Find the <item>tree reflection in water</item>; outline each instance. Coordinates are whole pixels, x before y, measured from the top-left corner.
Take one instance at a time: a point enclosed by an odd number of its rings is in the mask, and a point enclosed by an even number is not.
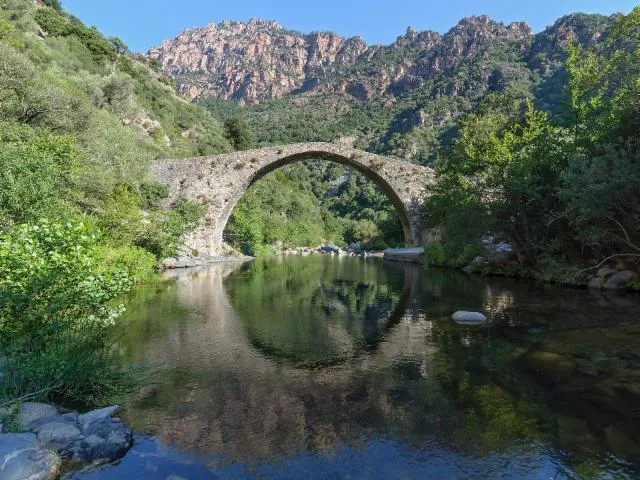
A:
[[[606,329],[609,342],[600,334],[597,352],[626,352],[627,359],[640,352],[620,323],[620,312],[630,310],[626,299],[591,297],[586,292],[553,290],[502,280],[488,280],[447,271],[428,271],[418,266],[324,256],[259,260],[246,265],[219,265],[197,272],[178,272],[175,281],[157,292],[137,291],[129,304],[127,334],[119,341],[125,359],[163,367],[154,384],[131,399],[125,409],[128,422],[135,428],[157,435],[162,442],[188,451],[221,454],[224,463],[247,462],[259,465],[305,453],[329,457],[345,446],[365,450],[371,440],[391,439],[425,454],[435,444],[450,451],[488,458],[491,451],[516,456],[542,447],[550,452],[562,471],[619,471],[606,458],[614,441],[625,446],[625,459],[635,462],[633,446],[638,442],[638,419],[621,408],[616,397],[603,406],[596,393],[618,387],[602,385],[586,372],[597,363],[583,353],[594,349],[590,328]],[[562,384],[541,381],[539,368],[553,370],[554,364],[539,367],[534,375],[523,358],[542,349],[546,358],[576,363],[575,375],[563,379]],[[462,327],[450,321],[451,312],[461,308],[487,311],[491,321],[484,327]],[[626,361],[624,379],[632,378],[640,365]],[[607,419],[604,425],[593,420],[594,408]],[[564,350],[560,352],[553,336],[562,338]],[[619,364],[605,371],[620,371]]]

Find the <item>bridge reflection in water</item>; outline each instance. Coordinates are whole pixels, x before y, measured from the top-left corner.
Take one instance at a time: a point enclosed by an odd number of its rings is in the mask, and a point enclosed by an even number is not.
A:
[[[158,315],[183,316],[175,324],[154,332],[145,329],[143,344],[137,334],[127,335],[123,345],[139,362],[170,365],[157,387],[146,390],[130,406],[126,415],[134,427],[157,434],[164,442],[191,450],[220,453],[230,460],[245,460],[291,454],[311,449],[329,451],[342,442],[359,440],[368,428],[399,428],[404,417],[406,429],[412,429],[402,400],[409,395],[401,385],[408,378],[427,378],[434,348],[425,348],[425,335],[429,327],[423,316],[410,314],[419,273],[417,265],[388,264],[381,269],[381,262],[339,257],[316,257],[300,265],[283,260],[248,265],[222,264],[199,271],[173,272],[177,282],[161,296],[169,301],[154,302]],[[135,329],[137,322],[132,317],[130,329]]]
[[[169,284],[136,289],[129,299],[124,333],[118,345],[127,360],[159,367],[154,382],[125,403],[125,418],[135,430],[153,434],[161,443],[207,459],[195,462],[208,472],[234,469],[228,478],[248,478],[236,469],[246,467],[262,473],[278,464],[294,479],[302,462],[311,478],[351,475],[350,462],[357,462],[357,478],[381,477],[376,468],[394,478],[467,478],[472,470],[478,478],[492,478],[507,471],[515,478],[566,478],[571,468],[599,471],[593,478],[627,478],[628,465],[612,461],[611,453],[640,466],[640,417],[629,402],[640,379],[639,326],[628,321],[640,314],[638,305],[630,297],[549,288],[503,279],[486,279],[448,271],[428,270],[412,265],[349,257],[321,256],[257,260],[249,264],[221,264],[199,271],[179,271]],[[456,309],[483,310],[490,321],[481,327],[459,326],[450,319]],[[148,468],[144,450],[125,459],[129,473]],[[152,478],[165,479],[177,464],[165,459],[169,468]],[[396,452],[390,462],[378,457],[386,452]]]

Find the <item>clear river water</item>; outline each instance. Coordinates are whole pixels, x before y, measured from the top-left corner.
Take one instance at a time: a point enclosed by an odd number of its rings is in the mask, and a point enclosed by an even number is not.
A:
[[[204,269],[173,272],[167,284],[139,287],[127,298],[127,311],[116,347],[128,362],[152,367],[151,381],[128,398],[123,406],[123,419],[136,433],[134,447],[120,462],[99,469],[72,474],[70,478],[88,480],[144,479],[173,480],[278,478],[283,479],[597,479],[640,478],[640,297],[542,286],[529,282],[483,277],[373,259],[331,256],[265,258],[243,264],[218,264]],[[450,316],[459,309],[485,312],[489,321],[483,326],[457,325]]]

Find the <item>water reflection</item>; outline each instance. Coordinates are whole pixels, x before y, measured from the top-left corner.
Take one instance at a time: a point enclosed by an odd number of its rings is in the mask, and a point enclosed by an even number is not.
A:
[[[638,299],[540,287],[527,283],[484,279],[446,271],[428,271],[415,266],[332,256],[265,260],[245,265],[228,264],[202,270],[177,272],[174,282],[159,290],[137,290],[129,303],[127,331],[119,347],[130,361],[162,366],[156,383],[133,398],[126,407],[127,421],[136,429],[153,435],[160,443],[193,454],[213,455],[187,471],[196,478],[203,467],[235,478],[257,474],[295,478],[295,468],[312,468],[314,478],[341,478],[351,473],[349,463],[375,464],[382,451],[397,452],[381,470],[392,478],[411,473],[446,478],[499,475],[507,471],[515,478],[567,478],[578,474],[628,476],[639,458],[640,408],[640,336]],[[449,319],[456,309],[484,310],[490,321],[483,327],[461,327]],[[120,468],[135,469],[136,452]],[[160,466],[159,478],[173,468]],[[442,465],[435,458],[448,459]]]

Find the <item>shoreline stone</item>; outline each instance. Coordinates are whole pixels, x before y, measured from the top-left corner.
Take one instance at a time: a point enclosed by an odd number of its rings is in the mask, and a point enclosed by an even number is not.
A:
[[[123,457],[133,444],[133,434],[119,419],[111,417],[119,410],[119,406],[112,406],[80,414],[74,411],[61,414],[55,406],[42,403],[29,402],[22,405],[15,419],[28,432],[17,434],[0,434],[0,478],[4,480],[21,480],[25,478],[32,480],[47,480],[56,478],[63,463],[80,468],[86,465],[110,463]]]

